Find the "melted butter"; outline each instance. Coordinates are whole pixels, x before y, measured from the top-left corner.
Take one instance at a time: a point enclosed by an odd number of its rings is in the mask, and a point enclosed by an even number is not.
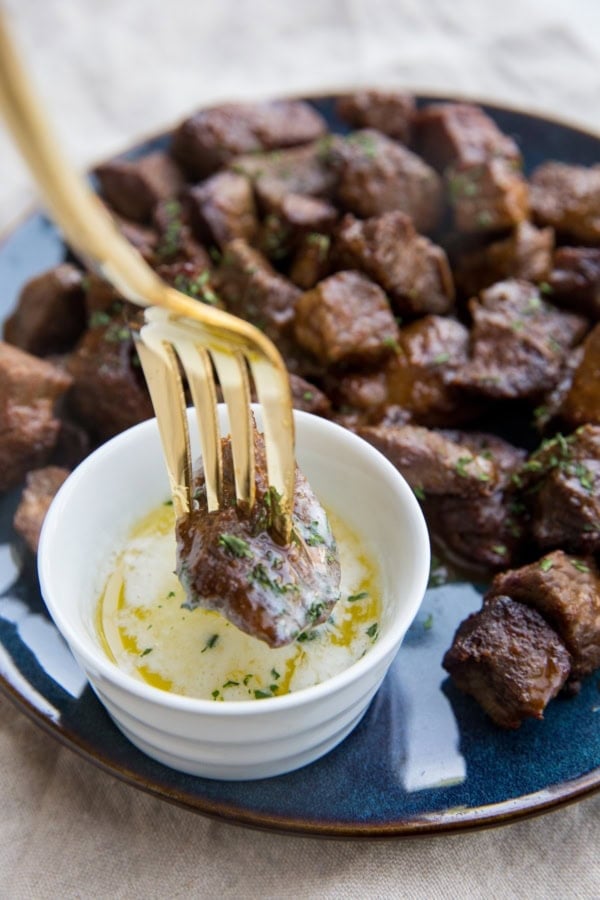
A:
[[[188,610],[181,608],[186,596],[174,572],[175,562],[174,511],[166,504],[148,515],[135,526],[118,557],[98,603],[96,623],[100,641],[107,655],[123,670],[155,687],[178,694],[219,701],[260,699],[266,696],[277,696],[319,683],[347,668],[367,652],[377,637],[380,608],[379,576],[375,562],[365,551],[358,536],[333,514],[328,514],[338,545],[342,572],[340,601],[336,604],[328,621],[290,645],[274,649],[239,630],[218,613],[202,609]]]

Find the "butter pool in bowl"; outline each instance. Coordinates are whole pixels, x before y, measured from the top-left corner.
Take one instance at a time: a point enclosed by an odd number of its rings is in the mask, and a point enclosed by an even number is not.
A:
[[[38,556],[41,588],[48,610],[117,727],[145,754],[177,770],[214,779],[246,781],[286,773],[314,761],[340,743],[360,721],[397,652],[424,596],[429,570],[429,543],[425,523],[413,493],[396,469],[370,445],[335,424],[303,412],[295,412],[297,461],[330,517],[342,560],[342,596],[329,621],[294,647],[271,650],[251,637],[236,642],[235,629],[214,612],[183,609],[180,585],[170,583],[174,561],[166,550],[164,565],[152,549],[148,578],[137,578],[136,585],[147,583],[150,609],[162,596],[172,604],[174,643],[170,653],[179,660],[187,651],[190,685],[156,668],[165,642],[149,629],[146,647],[139,634],[120,647],[104,632],[102,603],[117,567],[123,563],[132,540],[168,515],[168,484],[155,419],[141,424],[107,442],[84,461],[65,482],[46,517]],[[236,659],[234,675],[221,667],[228,644],[252,659]],[[355,662],[342,646],[350,631],[354,636]],[[222,435],[228,434],[227,410],[219,407]],[[194,459],[198,454],[195,425],[189,415]],[[129,642],[138,667],[123,652]],[[160,621],[147,620],[145,627],[160,627]],[[205,677],[195,680],[194,663]],[[200,617],[213,616],[210,626]],[[261,429],[259,407],[254,412]]]

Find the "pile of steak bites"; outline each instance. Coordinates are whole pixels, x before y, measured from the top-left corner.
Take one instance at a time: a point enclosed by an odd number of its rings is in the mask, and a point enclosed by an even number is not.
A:
[[[476,105],[435,102],[418,110],[412,98],[399,92],[366,91],[338,98],[336,114],[353,131],[332,135],[315,107],[296,100],[219,106],[199,111],[175,129],[167,151],[105,164],[96,171],[100,192],[123,232],[164,279],[201,302],[221,306],[255,324],[277,343],[288,365],[296,406],[340,421],[376,446],[398,466],[421,501],[432,535],[447,556],[494,578],[481,610],[461,625],[443,662],[459,687],[474,696],[498,724],[515,728],[525,716],[539,717],[552,697],[600,665],[600,395],[600,165],[586,168],[549,160],[525,179],[519,147]],[[128,328],[140,314],[96,276],[67,262],[26,283],[0,343],[0,491],[29,480],[15,524],[32,546],[54,486],[89,448],[153,414]],[[519,421],[539,445],[532,453],[505,440]]]

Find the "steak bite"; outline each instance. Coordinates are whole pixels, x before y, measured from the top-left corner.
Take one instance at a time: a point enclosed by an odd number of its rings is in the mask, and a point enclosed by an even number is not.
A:
[[[482,454],[472,451],[470,447],[446,437],[443,433],[412,425],[396,426],[384,424],[358,427],[358,434],[379,450],[394,464],[418,495],[454,495],[464,497],[479,495],[490,495],[498,478],[498,469],[496,463]]]
[[[527,218],[529,210],[528,186],[520,171],[512,163],[500,158],[492,158],[485,162],[456,164],[446,169],[445,176],[455,226],[458,231],[467,233],[480,232],[486,233],[511,228]]]
[[[43,466],[48,459],[56,443],[60,428],[60,421],[55,417],[54,408],[56,403],[72,383],[71,377],[63,370],[4,342],[0,342],[0,493],[17,485],[29,470]]]
[[[396,345],[399,333],[397,325],[384,292],[375,284],[358,272],[348,271],[338,273],[321,282],[312,290],[302,294],[297,304],[294,328],[296,340],[305,349],[326,365],[341,363],[365,363],[376,362],[390,353]]]
[[[449,312],[452,307],[454,298],[454,284],[445,251],[417,233],[410,218],[404,213],[398,211],[387,213],[362,221],[349,214],[344,217],[337,232],[335,243],[335,252],[341,265],[346,268],[358,268],[374,280],[386,291],[398,313],[402,315],[415,316],[431,313],[443,314]]]
[[[200,240],[211,241],[221,247],[238,237],[252,242],[256,234],[258,225],[252,187],[247,178],[229,171],[224,171],[216,174],[189,190],[188,195],[191,222]]]
[[[158,234],[158,239],[155,250],[154,259],[154,266],[179,262],[192,262],[207,267],[211,264],[208,254],[204,247],[194,236],[190,222],[190,207],[189,200],[185,204],[176,199],[158,203],[153,214],[153,222]]]
[[[389,211],[400,210],[410,217],[418,231],[429,232],[434,231],[441,219],[443,208],[443,194],[442,183],[437,173],[420,158],[405,147],[377,131],[368,129],[355,132],[344,139],[339,139],[331,146],[330,163],[339,178],[336,195],[342,207],[362,218],[373,217]]]
[[[229,165],[230,170],[249,178],[253,184],[267,190],[326,198],[332,198],[337,176],[327,163],[330,149],[337,139],[329,135],[320,140],[307,145],[265,153],[254,153],[234,158]]]
[[[135,352],[129,327],[121,320],[113,319],[109,323],[90,328],[84,335],[76,349],[69,359],[68,368],[74,382],[68,398],[70,409],[77,420],[90,430],[97,440],[103,441],[140,422],[153,417],[153,408],[139,367],[134,366]]]
[[[330,231],[339,216],[336,208],[326,201],[315,197],[294,193],[283,193],[278,189],[262,189],[259,183],[256,190],[259,202],[266,215],[263,221],[257,243],[266,256],[276,261],[291,254],[302,242],[303,238],[311,234],[319,234]]]
[[[521,165],[521,153],[512,138],[502,132],[493,120],[479,106],[463,103],[435,103],[426,106],[416,115],[416,145],[420,154],[440,172],[450,165],[467,165],[480,164],[493,159],[501,159]]]
[[[411,142],[413,120],[416,109],[414,97],[401,91],[373,89],[371,90],[362,90],[340,96],[336,101],[335,112],[345,122],[355,128],[372,128],[407,145]]]
[[[331,404],[327,396],[314,385],[297,375],[291,373],[289,377],[293,408],[301,410],[325,417],[329,417],[331,410]]]
[[[563,378],[542,409],[543,418],[549,419],[556,417],[568,426],[569,430],[588,423],[600,425],[600,322],[586,338],[583,344],[568,361]]]
[[[597,243],[600,239],[600,165],[588,167],[572,165],[558,162],[547,162],[538,167],[531,176],[531,205],[535,220],[543,225],[549,225],[562,235],[589,243]]]
[[[508,399],[534,397],[550,389],[557,383],[563,362],[570,349],[581,339],[586,329],[586,321],[577,315],[560,312],[542,300],[537,287],[525,281],[509,280],[499,283],[482,292],[480,298],[470,300],[469,307],[473,321],[471,337],[471,359],[452,377],[452,383],[475,393],[491,397]]]
[[[331,259],[331,239],[329,235],[318,232],[311,232],[300,240],[292,261],[289,276],[292,282],[303,290],[309,290],[330,274],[332,264]]]
[[[84,296],[81,271],[71,264],[63,263],[26,282],[21,291],[16,309],[7,319],[4,326],[4,337],[7,342],[35,355],[43,355],[63,352],[73,344],[84,330],[85,325]]]
[[[561,550],[557,550],[537,561],[523,567],[498,574],[494,580],[491,589],[486,596],[486,604],[496,595],[506,595],[537,610],[558,634],[571,655],[572,666],[571,679],[578,679],[590,673],[600,666],[600,573],[592,558],[581,559],[570,557]]]
[[[293,100],[278,100],[244,104],[236,103],[224,104],[201,110],[182,122],[173,134],[171,152],[189,175],[194,178],[206,177],[227,164],[238,155],[293,146],[311,142],[325,134],[327,129],[326,123],[319,113],[306,102]]]
[[[291,331],[296,305],[301,292],[288,280],[276,272],[260,252],[251,247],[243,239],[239,238],[226,245],[217,275],[217,289],[228,311],[245,319],[263,330],[270,338],[276,342]]]
[[[194,495],[197,505],[189,516],[180,518],[176,523],[177,545],[177,572],[186,591],[188,608],[200,606],[218,611],[243,631],[275,647],[289,644],[300,634],[325,621],[340,596],[340,567],[336,545],[325,512],[303,475],[297,469],[292,514],[293,527],[299,539],[284,547],[274,541],[269,532],[272,526],[276,495],[269,486],[263,439],[256,436],[256,501],[250,512],[236,506],[231,441],[223,440],[223,503],[219,511],[206,512],[206,488],[202,469],[196,474]]]
[[[515,729],[528,717],[542,719],[545,707],[559,692],[570,674],[570,655],[557,634],[536,610],[523,605],[506,596],[493,596],[485,605],[482,610],[469,616],[458,628],[451,647],[444,656],[443,665],[459,689],[475,698],[489,716],[501,727]]]
[[[600,425],[585,425],[566,438],[561,434],[545,442],[528,460],[514,478],[531,513],[531,533],[541,549],[564,548],[570,552],[587,554],[600,551]]]
[[[13,524],[16,532],[21,536],[31,551],[37,554],[42,525],[51,503],[59,489],[69,475],[69,470],[54,466],[49,466],[44,468],[33,470],[27,473],[25,486],[22,497],[15,513]]]
[[[156,231],[153,227],[147,225],[141,224],[114,214],[113,217],[121,233],[134,247],[144,258],[149,264],[153,264],[158,239],[158,235]]]
[[[171,157],[161,151],[157,151],[137,160],[116,160],[103,164],[96,169],[95,173],[99,181],[101,194],[112,209],[120,215],[137,222],[146,222],[150,220],[154,208],[158,202],[177,197],[183,186],[183,176]]]
[[[519,223],[510,235],[475,250],[470,250],[459,254],[454,271],[457,286],[466,297],[471,297],[495,283],[510,278],[515,278],[537,283],[547,281],[550,276],[554,243],[554,234],[551,228],[538,229],[526,220]]]
[[[555,251],[552,271],[548,278],[550,293],[553,301],[560,305],[588,316],[596,321],[600,319],[600,248],[576,247],[560,247]]]

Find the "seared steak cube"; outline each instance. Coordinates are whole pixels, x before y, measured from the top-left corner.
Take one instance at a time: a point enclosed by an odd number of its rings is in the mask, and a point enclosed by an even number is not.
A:
[[[465,296],[471,297],[495,283],[510,278],[517,278],[537,283],[549,280],[552,263],[552,253],[554,245],[554,234],[551,228],[538,229],[526,220],[519,223],[509,236],[493,242],[482,248],[465,252],[459,255],[455,271],[456,284]]]
[[[571,677],[575,679],[585,676],[600,666],[600,573],[591,556],[583,559],[568,556],[560,549],[524,567],[497,574],[485,602],[494,596],[506,595],[537,610],[558,634],[571,655],[572,665]]]
[[[303,238],[311,234],[319,234],[330,231],[338,216],[336,208],[326,201],[312,196],[293,193],[284,193],[279,189],[271,186],[267,189],[259,183],[256,190],[259,202],[266,215],[262,225],[258,241],[258,245],[265,255],[276,260],[288,255],[301,244]]]
[[[42,525],[51,503],[59,489],[69,475],[68,470],[55,466],[50,466],[40,469],[34,469],[27,474],[24,491],[14,517],[14,529],[23,539],[33,554],[37,553]]]
[[[27,471],[44,465],[54,448],[61,424],[54,414],[55,403],[71,385],[71,378],[67,373],[55,366],[6,343],[0,341],[0,491],[5,491],[19,483]]]
[[[555,251],[552,271],[548,279],[552,300],[571,310],[580,312],[595,320],[600,320],[600,247],[593,248],[583,247],[560,247]]]
[[[571,347],[579,341],[585,332],[587,321],[576,315],[560,312],[542,300],[537,287],[525,281],[507,280],[483,291],[479,300],[471,300],[469,306],[473,320],[471,343],[471,360],[453,376],[452,382],[456,385],[486,396],[501,398],[531,397],[551,389],[558,380],[562,363]]]
[[[510,228],[527,218],[529,209],[528,186],[520,171],[512,164],[503,159],[493,158],[488,161],[477,163],[465,163],[453,165],[446,170],[446,182],[454,218],[455,227],[461,232],[492,232]]]
[[[354,133],[336,143],[331,152],[331,165],[338,174],[337,199],[344,208],[362,218],[375,216],[399,209],[410,217],[418,231],[429,232],[436,228],[442,215],[443,195],[442,184],[438,174],[421,159],[405,147],[377,131],[366,129]]]
[[[156,266],[177,262],[191,262],[208,267],[210,263],[208,253],[202,244],[193,236],[190,220],[189,198],[186,205],[177,200],[163,201],[157,205],[153,214],[153,221],[158,233],[158,240],[156,245],[154,262]]]
[[[425,425],[446,425],[471,417],[473,413],[473,405],[465,401],[464,395],[448,384],[449,377],[467,358],[469,335],[468,330],[459,322],[450,318],[435,316],[426,316],[400,329],[399,351],[386,363],[387,403],[400,406],[409,411],[415,422]]]
[[[575,553],[593,553],[600,550],[600,425],[584,425],[566,439],[561,433],[546,442],[529,459],[515,478],[530,509],[532,535],[542,549],[563,548]]]
[[[69,360],[68,367],[74,381],[69,397],[69,405],[77,420],[86,426],[98,440],[105,440],[138,423],[153,416],[153,410],[140,368],[134,365],[136,357],[129,328],[116,318],[108,324],[90,328],[85,334]]]
[[[463,103],[435,103],[427,106],[418,113],[416,119],[416,142],[419,153],[439,171],[443,171],[447,166],[456,164],[465,165],[478,164],[495,158],[508,160],[520,164],[521,154],[516,144],[509,136],[502,133],[496,124],[479,106]]]
[[[248,179],[233,172],[225,171],[216,174],[200,184],[190,188],[189,195],[192,222],[201,240],[212,240],[221,247],[238,237],[243,238],[251,242],[255,237],[258,225],[252,188]]]
[[[362,221],[349,214],[342,221],[336,237],[335,251],[343,267],[360,269],[379,284],[388,294],[395,308],[400,314],[413,316],[428,313],[446,314],[452,307],[454,298],[453,279],[445,252],[427,238],[417,234],[411,220],[405,213],[395,211]]]
[[[176,197],[183,186],[183,178],[179,169],[172,159],[165,153],[158,151],[135,161],[117,160],[99,166],[96,170],[102,194],[112,209],[122,216],[140,222],[149,221],[157,202]]]
[[[397,342],[398,328],[384,292],[375,284],[358,272],[347,271],[338,273],[319,283],[314,289],[303,294],[298,301],[295,322],[295,335],[298,343],[325,364],[360,362],[374,362],[389,354]]]
[[[553,413],[571,428],[589,423],[600,425],[600,322],[587,337],[583,344],[569,369],[565,382],[557,388],[558,400]]]
[[[329,235],[318,232],[311,232],[300,240],[292,261],[289,276],[292,282],[303,290],[309,290],[330,273],[331,263],[330,253],[331,247],[331,239]]]
[[[394,464],[419,496],[436,495],[450,495],[465,496],[488,495],[493,492],[498,478],[498,469],[495,462],[482,453],[474,452],[469,446],[454,441],[438,432],[414,425],[394,426],[385,424],[359,427],[358,433],[379,450]]]
[[[291,373],[289,377],[292,396],[292,401],[294,409],[298,409],[318,415],[327,417],[331,411],[331,404],[327,396],[314,385],[299,376]]]
[[[200,178],[208,176],[240,154],[293,146],[313,141],[326,133],[326,123],[317,111],[306,102],[290,100],[279,100],[244,104],[225,104],[202,110],[185,120],[173,133],[172,153],[190,176]]]
[[[537,611],[504,596],[496,596],[489,601],[480,612],[471,615],[459,626],[451,647],[444,656],[443,665],[459,689],[475,698],[489,716],[500,726],[506,728],[518,728],[527,716],[542,720],[545,707],[559,692],[570,674],[570,658],[568,652],[558,636]]]
[[[336,104],[336,113],[344,121],[355,128],[372,128],[406,144],[410,143],[415,109],[415,102],[412,96],[401,91],[372,89],[374,90],[362,90],[338,97]]]
[[[274,270],[262,254],[252,248],[243,240],[239,238],[226,245],[217,275],[217,285],[218,291],[228,310],[234,314],[246,319],[263,330],[272,339],[277,341],[290,330],[294,319],[295,309],[300,292],[293,284]]]
[[[572,165],[556,162],[547,162],[537,168],[531,178],[531,203],[534,216],[537,222],[554,227],[560,234],[587,242],[594,243],[600,241],[600,165],[589,167]]]
[[[223,306],[215,290],[215,277],[211,271],[206,265],[196,262],[175,262],[168,264],[164,264],[157,267],[157,272],[166,282],[185,294],[204,303],[214,306]]]
[[[154,260],[154,256],[158,240],[158,235],[155,229],[147,225],[141,224],[119,216],[115,214],[114,218],[121,233],[151,265]]]
[[[81,271],[70,264],[63,263],[28,281],[21,291],[16,309],[5,322],[4,335],[6,341],[32,354],[39,355],[63,352],[75,342],[85,327],[85,318]]]
[[[329,135],[320,140],[307,145],[265,153],[255,153],[234,158],[228,166],[231,170],[248,178],[257,186],[268,190],[327,198],[332,197],[336,180],[336,175],[327,163],[330,146],[338,140]]]

